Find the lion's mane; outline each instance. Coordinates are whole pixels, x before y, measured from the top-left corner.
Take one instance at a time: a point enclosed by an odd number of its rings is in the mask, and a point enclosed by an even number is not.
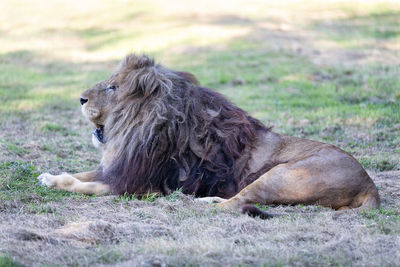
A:
[[[100,168],[100,180],[110,185],[115,193],[134,193],[140,195],[150,192],[160,192],[166,194],[181,187],[183,193],[199,196],[210,196],[231,197],[241,188],[240,183],[249,158],[249,153],[261,131],[269,131],[264,125],[230,102],[220,94],[209,89],[199,86],[195,77],[191,74],[167,69],[145,56],[138,56],[133,54],[126,57],[114,77],[119,85],[118,105],[111,107],[112,112],[105,124],[106,149],[111,149],[113,154],[112,160]]]

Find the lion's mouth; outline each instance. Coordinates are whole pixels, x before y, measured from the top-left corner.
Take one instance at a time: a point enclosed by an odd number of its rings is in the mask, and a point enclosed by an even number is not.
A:
[[[99,142],[104,144],[105,143],[104,140],[104,126],[102,125],[97,125],[96,123],[96,128],[94,132],[93,133],[93,134],[97,139]]]

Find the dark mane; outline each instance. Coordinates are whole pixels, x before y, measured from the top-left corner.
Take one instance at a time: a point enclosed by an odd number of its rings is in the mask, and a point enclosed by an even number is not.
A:
[[[115,76],[119,86],[119,104],[113,108],[111,117],[107,118],[105,126],[106,148],[113,151],[113,160],[106,166],[102,166],[100,180],[111,185],[115,193],[134,193],[139,195],[151,192],[159,192],[167,194],[172,190],[182,188],[183,193],[199,196],[213,196],[230,197],[236,193],[248,159],[248,152],[252,147],[261,131],[268,131],[264,125],[230,102],[220,94],[209,89],[199,86],[195,77],[188,73],[174,71],[155,64],[153,60],[145,56],[130,55],[124,60]]]

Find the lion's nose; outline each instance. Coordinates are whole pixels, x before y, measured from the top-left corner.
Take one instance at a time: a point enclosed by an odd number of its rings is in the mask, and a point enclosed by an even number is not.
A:
[[[88,99],[84,98],[80,98],[80,102],[82,106],[83,105],[87,102],[88,102]]]

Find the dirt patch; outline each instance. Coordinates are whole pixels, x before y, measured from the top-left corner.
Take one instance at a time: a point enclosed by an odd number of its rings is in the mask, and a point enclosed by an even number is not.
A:
[[[374,173],[370,173],[376,184],[378,188],[382,193],[380,194],[382,202],[386,205],[396,208],[399,208],[400,201],[400,171],[386,171],[388,172]]]

